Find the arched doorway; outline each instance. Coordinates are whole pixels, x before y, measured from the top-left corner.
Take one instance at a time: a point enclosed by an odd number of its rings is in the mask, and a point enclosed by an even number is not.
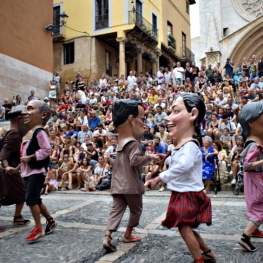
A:
[[[250,29],[248,33],[243,36],[242,38],[235,47],[232,52],[230,56],[231,60],[235,62],[235,65],[238,65],[239,62],[242,62],[244,56],[245,57],[249,60],[253,55],[255,55],[257,59],[258,57],[263,55],[263,48],[262,50],[263,42],[263,23],[261,22]]]

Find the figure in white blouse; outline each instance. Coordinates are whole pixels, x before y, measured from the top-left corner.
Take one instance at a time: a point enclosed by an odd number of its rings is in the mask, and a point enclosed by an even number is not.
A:
[[[171,160],[169,169],[161,173],[159,176],[152,180],[151,187],[154,187],[161,181],[167,184],[167,188],[172,191],[172,193],[168,207],[166,218],[162,221],[162,225],[168,228],[173,228],[178,227],[180,233],[194,258],[194,262],[199,263],[216,261],[215,254],[209,248],[197,232],[193,230],[203,223],[210,225],[212,224],[212,211],[210,198],[203,192],[202,173],[202,158],[197,138],[201,138],[200,133],[200,126],[205,114],[205,106],[201,99],[198,95],[189,93],[184,93],[179,95],[174,101],[172,105],[172,113],[165,119],[167,123],[169,134],[171,138],[176,138],[177,144],[171,155]]]

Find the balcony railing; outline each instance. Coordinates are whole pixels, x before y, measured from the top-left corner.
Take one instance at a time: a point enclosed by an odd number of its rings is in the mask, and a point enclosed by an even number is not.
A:
[[[139,13],[135,11],[129,11],[129,24],[135,23],[136,25],[148,34],[152,36],[153,38],[158,39],[158,29],[156,28],[149,22]]]
[[[111,65],[106,63],[105,65],[106,69],[106,73],[108,76],[112,76],[112,66]]]
[[[195,57],[194,53],[190,52],[192,51],[186,47],[181,47],[181,57],[185,57],[189,59],[191,61],[195,61]]]
[[[170,34],[169,36],[168,34],[168,46],[171,46],[175,51],[176,49],[176,41],[174,37]]]

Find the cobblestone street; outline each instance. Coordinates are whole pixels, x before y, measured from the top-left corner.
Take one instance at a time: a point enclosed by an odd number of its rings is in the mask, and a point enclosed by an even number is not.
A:
[[[93,194],[87,194],[71,191],[72,192],[51,194],[43,197],[44,202],[58,223],[56,230],[52,235],[45,236],[38,242],[30,245],[25,243],[24,239],[31,229],[33,223],[25,228],[13,228],[12,219],[14,207],[1,207],[0,212],[0,223],[5,227],[0,233],[0,262],[39,263],[63,262],[108,263],[112,262],[119,263],[166,263],[170,262],[181,263],[194,262],[186,246],[179,235],[177,229],[169,230],[161,227],[160,222],[164,218],[169,198],[169,192],[160,193],[155,191],[148,192],[144,199],[144,209],[140,224],[136,229],[142,238],[141,242],[130,244],[124,244],[120,241],[128,219],[128,212],[125,214],[119,231],[113,234],[113,241],[119,249],[116,253],[106,254],[102,246],[105,227],[112,199],[108,192],[97,192]],[[211,248],[217,255],[219,263],[256,263],[263,262],[263,239],[254,239],[253,243],[259,250],[254,253],[246,253],[237,243],[238,238],[246,226],[247,221],[245,215],[246,206],[243,197],[232,197],[230,191],[228,195],[221,193],[216,197],[212,196],[213,212],[213,225],[209,227],[203,225],[198,229]],[[25,207],[22,215],[27,218],[31,218],[29,208]]]

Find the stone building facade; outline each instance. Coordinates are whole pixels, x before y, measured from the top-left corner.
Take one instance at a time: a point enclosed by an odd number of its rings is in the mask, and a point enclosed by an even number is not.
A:
[[[54,11],[54,15],[58,15],[64,12],[68,15],[67,22],[58,30],[53,33],[53,72],[59,71],[62,79],[62,87],[65,81],[75,80],[76,73],[80,72],[86,81],[91,81],[95,78],[100,78],[102,73],[112,77],[115,73],[119,76],[123,74],[127,76],[130,70],[156,73],[160,65],[165,66],[171,66],[179,60],[183,62],[194,60],[191,54],[190,19],[189,12],[189,5],[195,4],[195,0],[158,0],[154,1],[150,0],[124,0],[120,1],[110,0],[100,0],[78,1],[77,6],[73,0],[54,0]],[[59,24],[59,20],[54,17],[53,21],[54,25]]]
[[[41,99],[48,95],[50,81],[52,78],[52,38],[50,33],[45,30],[44,26],[47,25],[52,18],[52,12],[53,0],[47,0],[43,1],[27,0],[18,1],[15,0],[1,1],[0,16],[0,78],[0,104],[2,104],[5,97],[12,101],[13,97],[17,95],[21,96],[23,101],[27,101],[30,91],[34,90],[37,97]]]
[[[214,0],[212,1],[200,0],[199,6],[200,24],[200,36],[192,39],[192,49],[195,54],[197,64],[208,66],[209,63],[214,67],[218,61],[224,66],[226,59],[230,58],[235,64],[236,67],[240,61],[241,63],[244,56],[248,59],[254,54],[257,58],[262,55],[263,23],[263,1],[259,0]]]

